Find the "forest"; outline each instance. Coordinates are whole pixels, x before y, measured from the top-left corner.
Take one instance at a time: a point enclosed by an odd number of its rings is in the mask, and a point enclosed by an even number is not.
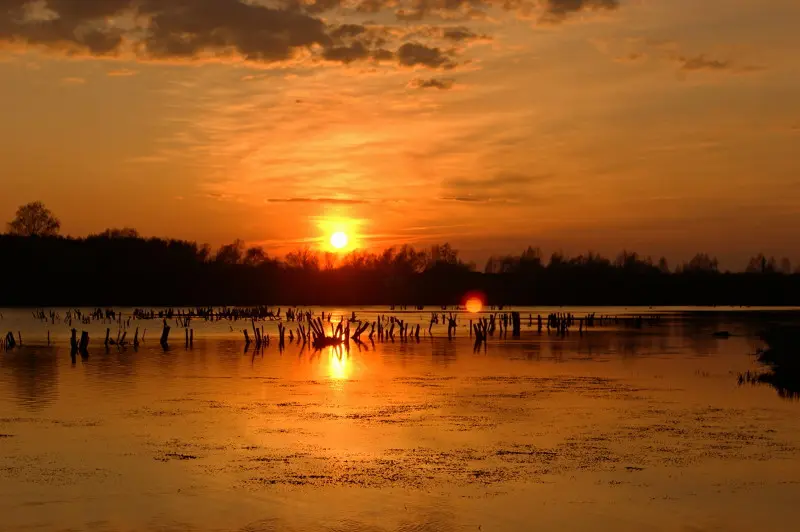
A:
[[[671,269],[666,259],[653,260],[625,250],[612,259],[593,253],[575,256],[554,253],[547,259],[532,245],[518,254],[490,257],[482,269],[461,260],[458,251],[447,243],[422,249],[406,245],[374,253],[359,250],[340,255],[302,248],[278,259],[259,247],[248,247],[239,240],[213,251],[209,246],[181,240],[142,237],[133,229],[111,229],[83,238],[58,236],[59,221],[38,202],[20,208],[7,233],[0,235],[0,306],[161,305],[453,305],[462,303],[467,294],[478,293],[491,305],[737,305],[800,305],[800,274],[794,272],[788,259],[777,260],[760,254],[753,257],[741,272],[720,272],[716,258],[703,253]]]

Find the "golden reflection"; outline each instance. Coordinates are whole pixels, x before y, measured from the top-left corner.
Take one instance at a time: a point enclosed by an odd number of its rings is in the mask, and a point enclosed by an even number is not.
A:
[[[333,346],[326,348],[326,352],[328,361],[328,375],[333,380],[348,380],[352,373],[352,366],[349,359],[349,353],[340,346],[336,347]]]

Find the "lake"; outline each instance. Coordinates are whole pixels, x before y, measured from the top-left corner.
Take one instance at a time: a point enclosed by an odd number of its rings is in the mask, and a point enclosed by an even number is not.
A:
[[[185,347],[183,332],[174,322],[169,350],[158,345],[161,320],[132,321],[128,331],[148,329],[139,349],[102,346],[107,327],[115,338],[119,323],[72,324],[90,334],[89,358],[71,360],[65,308],[54,323],[34,320],[31,309],[1,310],[0,332],[21,332],[23,346],[0,355],[0,512],[3,530],[190,531],[337,531],[664,530],[796,530],[800,492],[800,402],[782,396],[769,385],[739,384],[739,373],[763,370],[755,359],[759,330],[768,320],[793,320],[792,314],[712,309],[522,309],[522,337],[493,337],[476,351],[467,329],[469,314],[460,315],[456,337],[450,341],[441,322],[427,335],[430,312],[393,312],[375,309],[323,309],[329,313],[371,320],[379,313],[396,315],[423,329],[422,338],[358,344],[316,352],[293,342],[280,351],[275,340],[278,322],[259,322],[274,340],[265,350],[246,349],[241,331],[250,321],[192,321],[194,346]],[[662,319],[638,330],[611,322],[579,334],[576,327],[564,338],[531,328],[527,315],[554,311],[622,315],[659,313]],[[731,338],[715,338],[714,331],[731,331]],[[124,323],[132,310],[122,309]]]

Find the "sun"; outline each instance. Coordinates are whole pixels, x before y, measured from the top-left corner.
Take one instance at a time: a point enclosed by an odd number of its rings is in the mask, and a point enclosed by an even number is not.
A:
[[[483,308],[483,304],[480,298],[476,297],[471,297],[466,300],[465,306],[468,312],[475,314],[481,312],[482,308]]]
[[[330,238],[330,243],[333,248],[342,250],[341,249],[345,248],[348,244],[348,237],[346,233],[340,231],[332,234]]]

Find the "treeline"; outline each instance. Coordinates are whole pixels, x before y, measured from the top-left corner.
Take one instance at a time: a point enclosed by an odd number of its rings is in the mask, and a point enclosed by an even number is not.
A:
[[[462,261],[457,250],[446,244],[424,249],[402,246],[375,254],[358,251],[342,255],[299,249],[278,260],[257,247],[247,248],[240,240],[212,251],[210,247],[186,241],[142,238],[131,228],[80,238],[49,236],[0,235],[0,306],[169,305],[389,305],[450,305],[460,303],[468,292],[481,291],[492,305],[800,305],[800,275],[792,272],[790,263],[761,256],[752,258],[745,273],[720,272],[715,258],[701,254],[671,270],[665,259],[655,261],[626,251],[612,260],[593,253],[572,257],[557,253],[544,260],[540,251],[531,247],[520,254],[491,258],[480,273],[474,265]]]

